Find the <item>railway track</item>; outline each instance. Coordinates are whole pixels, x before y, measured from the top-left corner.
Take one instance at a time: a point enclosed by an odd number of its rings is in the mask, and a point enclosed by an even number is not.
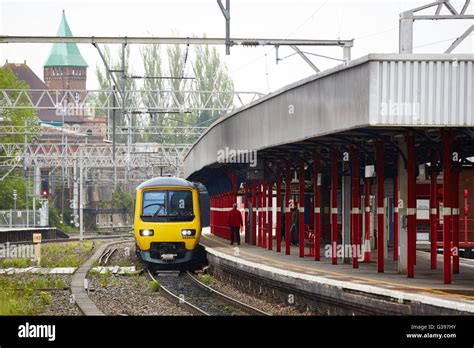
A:
[[[148,275],[151,280],[159,282],[162,295],[177,305],[181,306],[192,314],[206,316],[221,316],[244,315],[267,316],[268,314],[256,308],[231,298],[204,284],[188,271],[184,273],[174,272],[170,272],[154,274],[148,269]]]

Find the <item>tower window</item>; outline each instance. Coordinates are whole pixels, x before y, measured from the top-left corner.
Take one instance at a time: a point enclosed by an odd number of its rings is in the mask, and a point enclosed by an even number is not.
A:
[[[74,96],[76,103],[80,103],[80,94],[79,92],[75,92]]]

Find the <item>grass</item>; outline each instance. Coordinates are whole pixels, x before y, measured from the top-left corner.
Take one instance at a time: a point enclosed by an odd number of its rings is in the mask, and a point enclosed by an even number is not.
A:
[[[112,272],[109,270],[107,270],[104,274],[100,274],[100,284],[101,288],[106,288],[109,280],[111,276]]]
[[[154,280],[149,283],[149,287],[152,292],[157,292],[159,291],[161,286],[159,282]]]
[[[25,268],[30,266],[32,262],[32,260],[28,258],[7,258],[9,259],[4,259],[0,260],[0,268]]]
[[[90,257],[93,251],[93,241],[83,241],[81,242],[72,242],[43,245],[41,251],[42,255],[41,262],[41,266],[50,268],[57,267],[79,267]],[[94,247],[98,248],[99,242],[96,242]]]
[[[208,286],[212,286],[214,282],[214,278],[209,274],[200,274],[198,277],[199,280],[203,283]]]
[[[13,277],[5,275],[0,275],[0,315],[36,315],[42,313],[43,309],[52,303],[53,299],[50,292],[40,289],[63,289],[65,285],[64,281],[56,277],[47,275],[28,277]]]

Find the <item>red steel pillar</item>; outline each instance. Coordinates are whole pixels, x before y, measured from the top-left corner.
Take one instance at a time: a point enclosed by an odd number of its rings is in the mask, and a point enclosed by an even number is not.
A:
[[[256,181],[252,181],[251,187],[252,197],[252,213],[251,211],[252,217],[252,242],[251,240],[252,245],[256,245],[257,237],[257,223],[256,218],[257,220],[256,207],[257,202],[256,193]]]
[[[276,171],[276,210],[277,208],[276,217],[276,250],[277,252],[281,252],[281,209],[282,205],[281,196],[281,173],[279,168],[277,168]]]
[[[314,153],[314,178],[313,176],[314,184],[313,182],[314,187],[314,239],[315,237],[314,244],[314,252],[315,252],[314,256],[316,261],[320,261],[320,238],[321,232],[320,209],[321,205],[320,194],[320,189],[321,185],[320,178],[320,157],[318,153]]]
[[[268,182],[268,197],[267,195],[268,201],[267,223],[268,233],[268,250],[272,250],[273,248],[273,182],[269,181],[271,182]]]
[[[331,150],[331,250],[332,252],[331,257],[331,261],[333,265],[337,264],[337,252],[338,230],[338,203],[337,199],[338,183],[338,163],[337,154],[335,150]]]
[[[468,219],[469,211],[468,204],[469,190],[465,189],[464,190],[464,242],[467,243],[468,243]]]
[[[291,217],[290,205],[291,197],[291,167],[288,161],[286,165],[285,180],[285,192],[286,190],[285,202],[285,254],[290,256],[290,239]]]
[[[437,172],[432,168],[430,178],[430,241],[431,239],[430,247],[431,253],[430,257],[431,261],[431,269],[437,269],[437,231],[438,227],[437,216],[438,205],[437,200]],[[432,162],[432,167],[434,167],[434,162]]]
[[[416,163],[415,150],[415,139],[413,135],[406,136],[407,152],[407,224],[407,278],[414,278],[414,270],[416,251],[416,178],[415,167]]]
[[[454,168],[452,172],[452,234],[452,238],[453,246],[452,251],[453,271],[454,275],[459,273],[459,235],[460,231],[459,226],[459,173],[460,168]]]
[[[214,213],[215,203],[214,196],[210,196],[210,232],[213,233],[214,225]]]
[[[249,210],[248,197],[249,193],[248,186],[248,182],[245,182],[244,189],[244,200],[245,198],[244,205],[244,218],[245,234],[244,239],[246,244],[247,243],[248,245],[248,230],[247,221],[249,221],[248,217],[249,215]]]
[[[262,181],[258,181],[258,203],[259,201],[257,210],[258,214],[258,246],[261,247],[262,245],[263,221],[263,215],[262,211],[263,207],[263,190],[262,185],[263,187],[263,183]]]
[[[351,173],[352,177],[351,184],[351,233],[352,255],[352,262],[353,268],[358,268],[360,245],[359,235],[359,231],[360,207],[361,202],[360,197],[360,181],[359,174],[360,176],[359,155],[358,151],[355,147],[351,147],[351,156],[352,164]]]
[[[267,192],[268,184],[266,180],[263,180],[262,185],[262,244],[262,248],[266,248],[267,246],[267,227],[268,229],[267,222]]]
[[[443,248],[444,270],[444,283],[449,285],[452,281],[451,256],[451,210],[452,206],[451,202],[452,186],[451,182],[452,158],[452,137],[451,130],[443,130],[442,135],[443,159]]]
[[[220,212],[221,205],[221,196],[219,193],[216,198],[216,230],[216,235],[220,237],[220,229],[221,211]]]
[[[393,260],[398,262],[399,256],[399,209],[398,204],[399,198],[398,179],[398,175],[395,175],[393,179],[394,199],[393,198],[394,210],[393,218],[394,222],[393,223],[394,237],[393,244],[394,242],[393,249]]]
[[[370,231],[371,220],[370,207],[371,185],[371,178],[366,176],[364,185],[365,193],[364,203],[365,207],[365,218],[364,216],[365,224],[365,230],[364,253],[364,262],[370,262],[372,258],[371,257]]]
[[[305,217],[304,219],[305,199],[304,195],[305,193],[305,175],[304,160],[301,158],[299,166],[299,257],[304,257],[305,239]]]
[[[384,234],[384,217],[385,213],[384,204],[384,145],[382,141],[376,141],[376,174],[377,196],[377,268],[378,272],[384,272],[384,245],[385,241]]]

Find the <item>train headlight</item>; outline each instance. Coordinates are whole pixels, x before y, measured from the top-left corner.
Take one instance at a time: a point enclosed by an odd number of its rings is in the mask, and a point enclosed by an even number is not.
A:
[[[139,231],[141,237],[142,236],[153,236],[154,234],[154,230],[152,229],[143,229]]]
[[[194,229],[185,229],[181,230],[181,232],[182,236],[186,236],[184,237],[190,236],[194,236],[196,234],[196,230]]]

